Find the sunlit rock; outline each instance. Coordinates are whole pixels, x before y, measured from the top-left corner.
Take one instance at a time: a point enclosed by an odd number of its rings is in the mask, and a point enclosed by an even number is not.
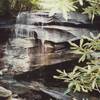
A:
[[[68,41],[76,41],[82,38],[83,35],[88,36],[90,35],[90,32],[93,32],[93,34],[97,34],[98,32],[99,31],[95,28],[94,27],[90,28],[90,22],[86,15],[84,15],[77,13],[71,13],[68,15],[68,19],[67,21],[65,20],[64,19],[61,14],[55,14],[54,16],[50,17],[48,13],[36,12],[35,13],[31,12],[23,12],[19,13],[16,20],[15,29],[14,37],[12,37],[11,41],[9,38],[9,45],[8,43],[5,52],[5,57],[4,55],[5,62],[5,66],[9,66],[7,67],[12,69],[10,70],[14,73],[18,72],[26,72],[32,70],[36,68],[41,68],[39,67],[44,66],[51,65],[64,62],[70,60],[74,59],[76,58],[75,54],[74,56],[70,53],[68,45]],[[46,43],[46,41],[52,42],[53,45],[50,44],[52,43]],[[33,35],[36,34],[36,36]]]
[[[12,95],[12,92],[11,91],[4,88],[5,87],[0,86],[0,97],[8,97]]]

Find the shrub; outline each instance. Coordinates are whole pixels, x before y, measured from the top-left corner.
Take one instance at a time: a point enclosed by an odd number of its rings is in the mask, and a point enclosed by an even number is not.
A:
[[[62,13],[64,18],[67,20],[67,14],[65,14],[71,12],[76,11],[81,11],[78,9],[82,9],[81,10],[84,14],[88,14],[90,19],[93,21],[95,16],[96,15],[100,15],[100,0],[40,0],[40,4],[42,7],[50,12],[50,16],[54,15],[56,13]]]
[[[64,80],[64,82],[68,83],[68,88],[66,92],[66,93],[72,91],[77,91],[81,92],[79,91],[88,92],[94,90],[98,91],[99,93],[100,91],[100,33],[98,36],[94,36],[91,32],[91,37],[88,37],[84,36],[83,39],[80,40],[80,44],[79,46],[74,43],[70,42],[70,43],[72,47],[70,48],[74,51],[71,51],[76,54],[80,54],[81,56],[79,60],[79,62],[80,62],[84,63],[85,59],[88,59],[87,63],[86,61],[86,66],[83,67],[77,66],[76,65],[72,72],[67,73],[64,69],[63,71],[57,69],[57,71],[59,74],[59,76],[55,76],[53,77],[59,79]],[[89,41],[85,43],[84,43],[84,39],[86,39]]]

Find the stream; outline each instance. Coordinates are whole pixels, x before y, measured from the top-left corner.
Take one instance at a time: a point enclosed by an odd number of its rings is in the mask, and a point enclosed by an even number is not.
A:
[[[68,42],[68,41],[72,41],[78,44],[83,35],[88,36],[90,36],[89,32],[93,32],[94,35],[97,35],[99,31],[100,32],[99,28],[95,26],[96,24],[91,25],[89,21],[86,16],[83,16],[76,13],[76,14],[73,13],[69,14],[69,18],[67,22],[64,20],[61,15],[57,14],[52,17],[48,17],[48,13],[44,13],[36,12],[38,13],[26,12],[21,12],[23,13],[19,13],[16,20],[16,24],[8,25],[9,26],[5,25],[0,26],[0,86],[4,87],[9,90],[13,92],[12,97],[17,99],[15,100],[100,100],[100,93],[95,92],[85,93],[72,93],[72,92],[66,95],[64,95],[64,93],[67,88],[67,84],[63,83],[63,82],[53,78],[53,76],[57,74],[56,69],[60,69],[61,70],[65,69],[68,72],[72,71],[75,65],[78,65],[78,60],[80,56],[71,53],[70,46]],[[0,100],[4,100],[2,99],[0,98]]]

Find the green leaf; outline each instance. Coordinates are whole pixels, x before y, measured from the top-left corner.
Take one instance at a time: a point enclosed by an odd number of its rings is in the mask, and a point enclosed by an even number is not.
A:
[[[77,82],[75,91],[79,91],[79,93],[81,89],[79,84]]]
[[[39,0],[41,1],[40,5],[44,8],[42,9],[46,9],[51,13],[48,15],[52,16],[56,13],[62,13],[63,17],[67,20],[67,13],[74,11],[76,11],[76,7],[77,8],[74,4],[74,1],[72,0]]]
[[[86,55],[87,54],[83,54],[81,58],[79,59],[79,63],[85,61]]]
[[[83,87],[85,86],[81,86],[82,91],[84,92],[88,92],[88,90]]]
[[[84,40],[82,38],[80,41],[80,47],[82,47]]]
[[[81,6],[83,6],[83,0],[78,0]]]
[[[88,39],[86,40],[92,41],[92,39],[90,37],[86,36],[81,36],[85,39]]]
[[[95,78],[92,82],[92,89],[94,89],[96,85],[96,80]]]
[[[59,73],[63,74],[63,71],[62,71],[58,69],[56,71]]]
[[[80,47],[74,43],[73,44],[70,40],[69,43],[70,45],[76,47]]]

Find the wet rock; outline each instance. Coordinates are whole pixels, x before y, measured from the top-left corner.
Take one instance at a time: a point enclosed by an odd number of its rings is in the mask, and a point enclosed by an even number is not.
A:
[[[39,99],[41,100],[42,96],[40,92],[41,92],[45,95],[49,96],[53,98],[63,100],[70,99],[70,97],[63,95],[63,93],[65,89],[65,86],[62,93],[60,86],[63,86],[60,84],[61,85],[55,83],[54,80],[52,83],[52,77],[56,72],[56,68],[62,69],[66,69],[67,71],[71,71],[77,62],[79,57],[78,55],[73,55],[69,49],[68,47],[65,51],[65,47],[66,47],[69,40],[72,41],[80,39],[83,35],[89,36],[89,32],[93,32],[94,34],[98,34],[99,29],[92,26],[88,20],[86,15],[74,14],[70,14],[68,18],[68,21],[65,21],[62,16],[63,15],[57,14],[53,15],[55,16],[50,17],[49,18],[48,13],[34,13],[24,12],[19,14],[17,18],[17,22],[15,26],[15,32],[16,38],[13,38],[12,42],[10,39],[10,45],[7,45],[5,49],[5,53],[3,56],[2,51],[1,49],[0,53],[1,53],[0,57],[4,59],[0,59],[1,62],[5,61],[4,65],[5,63],[6,68],[8,68],[8,72],[9,72],[14,75],[13,78],[17,80],[23,80],[30,81],[35,80],[39,81],[40,83],[37,82],[33,82],[32,84],[23,82],[21,83],[16,81],[12,82],[13,79],[12,79],[5,81],[0,82],[1,86],[8,87],[6,88],[10,90],[14,93],[20,95],[24,98],[25,96],[30,100],[34,99],[35,100]],[[34,41],[34,37],[32,32],[37,32],[40,40],[42,41],[42,45],[44,45],[44,41],[46,40],[48,41],[52,41],[54,46],[56,50],[51,50],[50,48],[46,50],[48,51],[50,50],[49,54],[48,52],[39,52],[38,53],[38,48],[39,49]],[[5,40],[0,39],[0,41],[4,43],[6,39],[7,41],[9,36],[7,33],[7,38],[5,35],[7,31],[2,31],[2,27],[0,30],[5,33],[4,35],[0,35],[0,38],[5,37],[4,39]],[[7,72],[5,69],[0,72],[2,76],[3,72]],[[37,92],[35,98],[35,94],[34,95],[32,91],[33,91]],[[58,90],[54,90],[56,85],[58,88]],[[12,98],[18,100],[21,98]],[[53,86],[51,90],[50,86]],[[41,83],[43,83],[46,85],[40,84]],[[46,98],[42,99],[45,100],[45,99]],[[81,100],[80,97],[79,100]]]
[[[83,15],[79,13],[73,13],[73,12],[68,14],[68,20],[67,21],[63,18],[62,14],[58,13],[57,12],[54,16],[50,17],[49,18],[49,13],[47,12],[45,13],[44,11],[43,13],[39,12],[34,13],[30,12],[23,12],[18,15],[19,20],[18,18],[17,23],[18,23],[22,24],[20,23],[27,24],[32,24],[34,22],[35,19],[36,23],[40,22],[45,23],[47,23],[51,21],[52,23],[52,21],[59,22],[63,22],[76,23],[76,24],[79,23],[90,23],[88,18],[87,15]],[[38,18],[41,17],[41,19]],[[33,19],[34,19],[34,20],[30,20]]]
[[[53,97],[54,98],[56,98],[58,100],[72,100],[72,97],[68,95],[64,95],[64,94],[57,91],[52,90],[44,89],[41,88],[41,91]]]
[[[2,28],[7,29],[5,28],[10,28],[14,27],[15,21],[15,19],[10,17],[11,18],[6,17],[8,18],[2,17],[0,15],[0,30]]]
[[[0,28],[0,44],[6,44],[8,41],[10,37],[11,33],[11,29],[9,28]]]
[[[11,100],[12,92],[11,91],[4,88],[5,87],[0,86],[0,100],[2,99],[3,100],[9,100],[7,99]]]
[[[0,80],[0,85],[1,85],[6,87],[15,94],[19,95],[27,93],[33,91],[31,90],[36,91],[40,91],[40,88],[45,88],[45,86],[40,82],[35,81],[29,82],[21,81],[19,82],[13,79],[11,80],[12,79],[8,80],[2,80],[4,79]]]
[[[70,96],[67,96],[62,93],[59,92],[54,90],[50,89],[42,84],[42,83],[34,81],[30,82],[32,83],[27,82],[23,82],[11,81],[13,82],[5,80],[1,82],[7,82],[4,84],[9,84],[8,87],[14,94],[21,95],[25,95],[26,94],[27,96],[27,92],[29,95],[29,92],[31,96],[32,90],[34,91],[33,94],[35,91],[40,92],[41,92],[47,95],[52,97],[53,98],[57,99],[58,100],[64,100],[69,99],[67,100],[72,100]],[[42,97],[38,97],[38,95],[35,97],[34,98],[40,98]],[[33,97],[30,98],[32,99]],[[12,98],[11,100],[13,100]]]
[[[0,81],[1,82],[6,83],[4,84],[9,84],[7,88],[9,88],[13,93],[17,93],[18,97],[19,98],[15,97],[17,98],[14,97],[14,100],[44,100],[45,98],[49,98],[46,100],[50,100],[48,99],[52,98],[52,100],[83,100],[81,99],[88,100],[86,99],[91,100],[99,100],[100,96],[100,95],[95,95],[97,94],[93,95],[88,93],[76,92],[75,93],[71,92],[68,94],[64,95],[64,90],[65,92],[66,88],[65,86],[60,87],[62,86],[55,87],[47,86],[40,82],[34,81],[28,82],[22,81],[18,82],[15,80],[4,80]],[[4,99],[0,99],[1,100],[6,100]],[[12,98],[11,100],[13,100]]]
[[[57,43],[52,41],[45,40],[44,43],[45,52],[49,52],[47,53],[52,52],[58,52],[59,50],[63,51],[67,51],[68,50],[70,46],[69,46],[68,42],[61,42]]]
[[[80,39],[83,35],[89,36],[89,33],[92,32],[95,34],[98,34],[98,29],[87,27],[83,27],[90,24],[91,24],[89,20],[86,15],[84,15],[76,13],[70,13],[68,16],[68,21],[64,20],[64,19],[61,14],[56,14],[50,18],[48,13],[42,13],[38,12],[34,13],[30,12],[22,12],[17,16],[15,28],[15,35],[16,37],[11,41],[10,39],[10,46],[6,48],[5,55],[6,53],[5,60],[5,66],[9,66],[7,67],[12,69],[10,71],[15,74],[16,73],[23,73],[28,71],[32,71],[32,70],[41,68],[41,69],[45,66],[52,65],[75,59],[76,58],[78,58],[75,55],[71,54],[69,50],[69,46],[68,41],[72,41]],[[47,46],[47,43],[45,47],[45,43],[46,39],[48,41],[52,41],[54,45],[54,47],[50,45]],[[37,47],[38,42],[37,44],[34,35],[36,32],[37,34],[36,38],[40,41],[41,41]],[[49,46],[50,48],[47,47]],[[47,50],[44,49],[46,48]]]
[[[9,70],[6,68],[2,68],[4,69],[0,70],[0,74],[1,76]]]
[[[79,39],[84,35],[89,36],[89,33],[92,32],[95,34],[99,34],[98,33],[99,28],[97,28],[96,24],[91,24],[87,16],[88,15],[84,15],[77,13],[70,13],[68,14],[68,18],[67,22],[66,19],[65,21],[61,14],[55,14],[55,15],[51,17],[50,18],[49,13],[44,13],[38,12],[34,13],[30,12],[23,12],[18,15],[15,27],[15,32],[17,37],[29,37],[31,36],[31,32],[35,31],[36,32],[38,33],[39,38],[43,41],[48,40],[56,42],[71,41]]]
[[[5,54],[5,52],[4,54],[5,49],[4,45],[0,44],[0,74],[1,73],[3,72],[1,70],[4,69],[4,59],[3,59]]]
[[[31,39],[32,40],[25,38],[16,38],[11,41],[10,42],[10,46],[7,46],[6,50],[5,48],[5,57],[4,55],[5,66],[10,69],[11,73],[14,74],[23,73],[28,71],[32,71],[32,70],[41,68],[42,70],[43,66],[53,65],[59,63],[60,63],[71,60],[78,58],[78,56],[76,56],[72,54],[71,54],[70,50],[68,51],[67,52],[68,47],[68,43],[66,42],[62,42],[58,43],[54,42],[53,43],[55,47],[55,48],[54,52],[50,53],[46,53],[43,48],[45,48],[46,49],[44,45],[46,44],[42,44],[42,45],[41,47],[40,43],[38,47],[37,44]],[[45,50],[48,51],[50,50]]]
[[[19,46],[13,45],[12,41],[11,43],[11,46],[6,48],[5,51],[5,57],[4,58],[5,62],[5,66],[11,69],[12,71],[16,72],[20,71],[18,72],[23,71],[24,72],[28,70],[29,69],[28,58],[27,54],[28,56],[27,51],[25,48],[21,47],[20,48],[20,44]]]

